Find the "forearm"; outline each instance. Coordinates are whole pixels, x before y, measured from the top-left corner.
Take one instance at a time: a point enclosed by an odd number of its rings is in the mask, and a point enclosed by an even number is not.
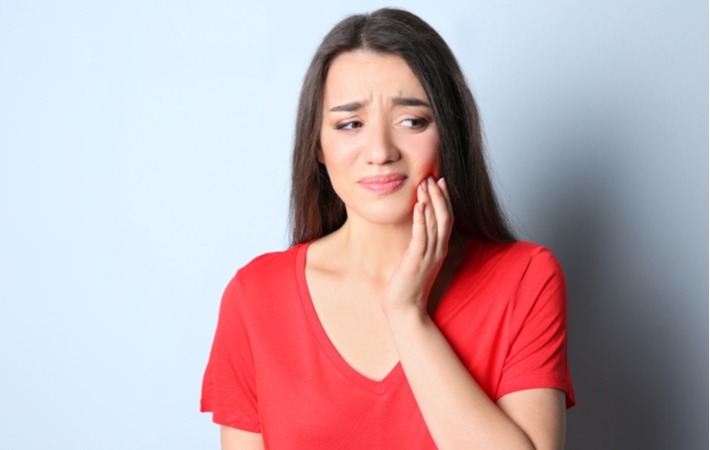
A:
[[[446,339],[428,315],[413,309],[409,312],[387,317],[389,322],[403,369],[428,428],[439,449],[534,449],[533,444],[521,428],[512,421],[482,390],[463,365]]]

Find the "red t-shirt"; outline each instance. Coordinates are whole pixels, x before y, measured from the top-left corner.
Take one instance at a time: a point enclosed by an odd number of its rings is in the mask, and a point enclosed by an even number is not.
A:
[[[263,254],[238,271],[227,287],[222,300],[216,333],[202,388],[201,412],[213,412],[213,422],[262,434],[267,449],[436,449],[399,363],[382,381],[373,381],[353,370],[340,356],[328,338],[317,316],[306,285],[305,270],[307,244],[299,244],[283,252]],[[568,408],[575,403],[566,356],[566,292],[562,270],[548,249],[530,243],[486,244],[470,240],[458,271],[433,316],[434,321],[478,384],[494,401],[511,392],[533,388],[556,388],[565,391]]]

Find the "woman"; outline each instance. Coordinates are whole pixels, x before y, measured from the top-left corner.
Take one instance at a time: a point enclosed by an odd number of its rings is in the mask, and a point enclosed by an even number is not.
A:
[[[384,9],[342,20],[325,38],[308,69],[300,99],[293,162],[292,193],[293,246],[286,251],[259,256],[238,272],[224,293],[216,334],[203,385],[202,410],[213,412],[213,420],[221,425],[222,449],[434,449],[562,449],[566,408],[575,403],[566,360],[566,305],[564,281],[559,264],[545,248],[516,241],[507,227],[494,196],[485,164],[476,105],[452,53],[438,34],[419,18],[402,10]]]

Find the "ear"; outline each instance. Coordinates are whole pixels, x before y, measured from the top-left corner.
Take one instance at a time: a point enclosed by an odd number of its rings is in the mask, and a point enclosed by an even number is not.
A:
[[[318,144],[316,149],[316,153],[317,161],[322,164],[324,164],[324,158],[322,150],[320,144]]]

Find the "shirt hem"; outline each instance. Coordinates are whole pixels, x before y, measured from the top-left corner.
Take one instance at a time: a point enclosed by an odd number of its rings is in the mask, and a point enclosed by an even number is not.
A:
[[[572,387],[567,379],[554,377],[534,377],[522,380],[514,381],[502,384],[497,391],[497,394],[494,400],[496,401],[505,395],[515,392],[532,389],[543,388],[552,388],[562,390],[565,394],[566,408],[569,409],[575,405],[576,401]]]

